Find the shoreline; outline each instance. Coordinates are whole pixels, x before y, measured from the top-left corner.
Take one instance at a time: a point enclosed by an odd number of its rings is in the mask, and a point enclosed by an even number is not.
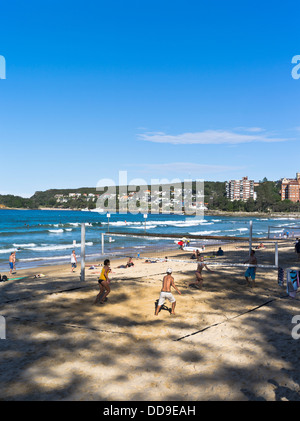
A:
[[[278,217],[295,218],[300,219],[300,213],[290,212],[292,213],[280,212],[241,212],[239,211],[233,212],[214,210],[207,210],[203,212],[203,216],[226,216],[230,217],[234,216],[239,217],[268,217],[266,218]],[[103,212],[97,211],[95,209],[91,210],[66,208],[55,208],[39,207],[38,209],[18,208],[12,208],[4,207],[0,209],[1,210],[7,210],[34,211],[39,210],[44,211],[71,211],[99,213],[104,215],[108,212],[113,213],[114,210],[107,209]],[[172,216],[174,215],[192,217],[196,215],[183,214],[166,213],[152,214],[151,211],[147,214],[150,215],[156,216],[167,215]],[[126,214],[120,214],[116,211],[114,214],[124,216],[124,218]],[[130,212],[127,213],[130,215]]]
[[[174,247],[160,248],[151,250],[151,248],[144,251],[143,247],[139,250],[123,250],[122,254],[108,251],[103,254],[99,253],[85,256],[85,273],[89,273],[89,267],[97,265],[101,266],[104,260],[108,259],[112,262],[122,264],[130,257],[137,262],[143,262],[147,259],[156,259],[155,263],[164,261],[167,264],[171,265],[175,262],[185,264],[189,261],[189,263],[197,263],[197,260],[190,261],[193,250],[197,250],[196,246],[191,247],[181,250],[175,244]],[[208,264],[214,265],[214,263],[219,264],[215,259],[211,260],[212,256],[220,245],[224,250],[225,253],[221,267],[229,267],[225,264],[238,263],[244,263],[244,255],[243,259],[236,250],[242,250],[245,246],[247,251],[249,248],[248,238],[243,237],[239,238],[228,237],[229,242],[224,241],[207,243],[204,250],[199,253],[203,255]],[[54,259],[34,260],[26,263],[18,259],[16,261],[16,270],[17,276],[24,276],[25,273],[34,271],[38,272],[58,270],[58,268],[67,268],[71,267],[70,256],[58,256]],[[273,264],[275,249],[269,248],[268,243],[272,245],[275,241],[259,238],[254,238],[252,243],[254,250],[262,240],[267,247],[259,252],[269,256],[265,262],[262,256],[259,259],[258,265]],[[294,239],[282,239],[279,243],[279,255],[278,266],[285,267],[287,263],[282,260],[282,254],[286,253],[286,249],[294,250]],[[9,268],[4,262],[0,270],[1,276],[6,275],[9,279]],[[81,266],[81,257],[79,252],[77,255],[77,267],[80,272]],[[300,264],[297,260],[294,264],[297,266]]]

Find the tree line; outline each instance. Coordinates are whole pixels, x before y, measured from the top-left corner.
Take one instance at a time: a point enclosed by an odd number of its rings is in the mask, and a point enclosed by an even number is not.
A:
[[[204,183],[204,202],[209,210],[215,210],[231,212],[300,212],[300,202],[295,203],[289,200],[281,200],[281,181],[269,181],[265,178],[255,188],[257,195],[256,200],[250,199],[247,201],[236,200],[231,202],[226,196],[226,182],[214,182],[208,181]],[[44,191],[37,191],[31,198],[23,198],[19,196],[9,195],[0,195],[0,205],[10,208],[38,209],[41,207],[73,209],[81,209],[85,208],[94,209],[96,206],[96,202],[88,201],[82,196],[77,198],[69,197],[66,202],[62,203],[57,202],[55,195],[60,194],[67,196],[71,193],[92,193],[97,194],[96,188],[79,188],[77,189],[52,189]]]

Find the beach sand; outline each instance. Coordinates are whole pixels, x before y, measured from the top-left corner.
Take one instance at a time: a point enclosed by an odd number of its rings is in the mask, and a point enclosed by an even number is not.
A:
[[[300,400],[299,340],[292,338],[292,317],[300,314],[299,295],[296,299],[288,298],[285,287],[277,286],[277,270],[257,269],[256,288],[247,287],[244,276],[245,267],[211,267],[215,272],[203,271],[204,283],[203,291],[188,287],[193,278],[197,263],[168,262],[146,263],[142,260],[134,259],[135,267],[118,270],[122,260],[112,261],[111,290],[107,303],[92,305],[98,291],[97,275],[101,269],[90,270],[89,266],[103,262],[95,262],[86,264],[86,281],[80,281],[80,267],[72,274],[68,265],[21,270],[14,276],[27,276],[23,279],[0,283],[0,313],[6,319],[6,339],[1,340],[0,400],[49,401],[60,400],[111,401],[196,401],[219,400],[231,401],[264,400]],[[154,315],[155,303],[159,296],[162,278],[170,265],[173,269],[173,277],[182,294],[173,293],[177,300],[176,315],[172,316],[167,309],[162,309],[158,316]],[[280,250],[280,264],[285,267],[300,268],[291,246]],[[43,273],[45,277],[33,279],[36,273]]]

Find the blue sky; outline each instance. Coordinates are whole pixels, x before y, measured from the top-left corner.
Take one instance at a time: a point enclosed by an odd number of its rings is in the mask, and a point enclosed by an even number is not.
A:
[[[153,178],[182,179],[192,178],[220,181],[246,176],[257,181],[265,177],[272,180],[294,176],[300,169],[300,80],[292,79],[292,58],[300,53],[299,15],[300,5],[297,1],[274,2],[218,0],[202,1],[125,0],[121,1],[12,1],[1,5],[0,53],[6,60],[6,79],[0,80],[0,135],[2,151],[0,193],[12,193],[28,197],[38,190],[57,188],[94,187],[102,178],[110,178],[118,184],[119,171],[128,171],[128,180],[142,178],[149,183]]]

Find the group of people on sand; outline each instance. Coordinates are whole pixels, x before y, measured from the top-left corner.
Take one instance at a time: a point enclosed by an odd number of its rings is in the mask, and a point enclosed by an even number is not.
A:
[[[170,289],[173,288],[181,295],[181,293],[176,286],[172,274],[172,269],[168,268],[162,282],[162,287],[157,306],[156,305],[155,315],[158,315],[159,311],[167,298],[172,305],[171,314],[175,314],[176,301]],[[100,290],[95,300],[94,305],[100,300],[100,304],[104,304],[111,290],[110,287],[110,282],[109,273],[111,272],[110,263],[110,259],[105,259],[98,281]],[[198,262],[195,274],[195,281],[190,283],[189,286],[199,289],[202,289],[203,285],[203,277],[202,272],[204,268],[210,272],[214,273],[207,265],[204,261],[204,257],[198,252],[196,256]],[[248,262],[249,266],[245,273],[246,280],[249,286],[255,286],[255,278],[257,261],[254,250],[252,250],[249,259],[244,262],[244,264]],[[12,252],[9,258],[10,272],[10,276],[15,269],[16,257],[16,252]],[[71,272],[73,273],[77,266],[77,258],[74,250],[72,250],[71,259]],[[117,266],[119,268],[128,268],[135,265],[130,257],[126,265]],[[218,252],[222,251],[220,246]],[[252,282],[248,279],[251,278]]]
[[[162,287],[155,311],[155,315],[157,316],[166,299],[170,302],[172,307],[170,312],[173,316],[175,314],[176,300],[172,293],[171,288],[175,289],[180,296],[182,294],[175,284],[174,278],[172,275],[172,268],[168,268],[162,282]],[[107,301],[107,297],[111,291],[109,274],[111,271],[110,264],[110,260],[106,258],[98,280],[100,290],[93,304],[97,304],[98,300],[102,305]],[[246,280],[249,286],[255,286],[255,278],[257,261],[254,250],[252,250],[248,259],[243,263],[250,263],[245,273]],[[188,285],[202,290],[203,280],[202,272],[205,267],[209,272],[214,273],[207,265],[204,261],[204,256],[200,256],[198,259],[197,269],[195,273],[196,280]],[[128,263],[132,263],[134,265],[131,258]],[[252,283],[249,280],[251,277]]]
[[[195,249],[197,250],[194,250],[190,258],[190,259],[194,259],[199,260],[201,254],[199,250],[200,249]],[[216,256],[222,256],[224,255],[224,251],[220,246],[219,249],[215,252],[213,252],[213,255]],[[203,245],[202,251],[204,251],[205,247]]]
[[[197,260],[200,256],[201,255],[199,249],[195,249],[197,250],[194,250],[190,258],[191,259],[195,259]]]
[[[171,291],[172,286],[181,296],[180,290],[176,287],[172,273],[172,269],[168,267],[166,274],[163,279],[162,284],[162,289],[160,293],[158,304],[155,311],[155,315],[158,315],[159,312],[166,299],[168,299],[172,305],[171,314],[175,314],[176,299],[174,297]],[[109,274],[111,271],[110,264],[110,260],[106,258],[98,280],[100,290],[94,302],[95,305],[99,300],[100,304],[104,304],[111,290],[110,287],[110,281]],[[131,258],[129,263],[133,263]]]
[[[71,272],[73,273],[75,270],[77,266],[77,256],[76,258],[75,250],[72,250],[71,259]],[[117,268],[126,268],[134,266],[134,262],[133,264],[132,258],[129,258],[128,262],[124,265],[117,266],[119,267]]]

